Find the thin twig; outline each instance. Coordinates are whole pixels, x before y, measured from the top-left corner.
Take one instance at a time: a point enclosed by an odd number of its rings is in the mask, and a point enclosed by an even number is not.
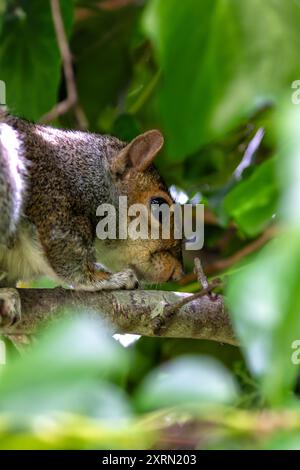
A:
[[[162,315],[154,319],[153,323],[154,331],[154,335],[160,335],[162,330],[166,328],[168,323],[174,316],[183,306],[192,302],[200,298],[210,294],[214,288],[218,287],[221,283],[220,279],[215,279],[209,284],[207,288],[201,290],[201,292],[194,294],[187,298],[182,299],[178,303],[171,305],[166,306]]]
[[[257,251],[265,245],[269,241],[278,233],[278,228],[275,226],[271,226],[258,238],[247,245],[229,257],[220,260],[212,263],[205,266],[205,270],[208,275],[212,275],[223,271],[229,268],[240,261],[245,257]],[[179,282],[180,285],[185,285],[189,283],[197,280],[197,275],[192,273],[183,277]]]
[[[183,299],[174,304],[165,306],[163,312],[158,316],[154,318],[153,323],[154,335],[160,335],[162,330],[166,328],[169,325],[170,321],[179,310],[185,305],[204,296],[209,296],[211,301],[217,300],[218,296],[212,294],[213,289],[221,284],[220,279],[214,279],[210,284],[208,281],[202,267],[201,262],[199,258],[195,258],[194,262],[195,264],[195,270],[200,284],[202,288],[200,292]]]
[[[196,257],[194,260],[194,270],[197,277],[199,283],[202,287],[203,289],[207,289],[207,288],[209,284],[207,278],[205,274],[201,263],[200,258]]]
[[[254,137],[251,140],[247,147],[241,162],[239,164],[234,172],[234,178],[238,181],[240,180],[245,169],[252,165],[256,154],[262,142],[265,132],[263,128],[260,128],[256,133]]]
[[[196,257],[194,260],[194,270],[197,276],[197,280],[198,280],[200,286],[204,289],[210,288],[208,286],[213,284],[209,284],[207,277],[204,272],[200,259],[201,258]],[[211,300],[215,300],[217,294],[214,293],[210,291],[208,294],[210,296]]]
[[[78,94],[73,70],[72,57],[67,38],[62,17],[59,0],[50,0],[52,15],[59,49],[61,56],[66,84],[67,98],[53,107],[53,109],[41,118],[41,122],[47,123],[66,113],[73,108],[78,125],[81,129],[86,129],[88,126],[88,122],[83,110],[78,103]]]
[[[257,251],[261,248],[277,234],[279,229],[274,226],[271,226],[258,238],[239,250],[231,256],[225,259],[217,261],[211,264],[206,267],[206,272],[211,275],[229,268],[240,261],[247,256]]]

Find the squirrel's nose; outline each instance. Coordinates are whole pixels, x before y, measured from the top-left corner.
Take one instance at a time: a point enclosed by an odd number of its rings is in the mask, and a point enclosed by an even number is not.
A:
[[[184,274],[184,272],[182,267],[179,262],[178,265],[176,265],[170,277],[170,280],[176,281],[182,278]]]

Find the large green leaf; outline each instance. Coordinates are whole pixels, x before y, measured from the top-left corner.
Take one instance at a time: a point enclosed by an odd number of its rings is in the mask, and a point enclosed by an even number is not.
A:
[[[97,11],[91,16],[77,24],[72,42],[72,48],[76,62],[76,72],[77,84],[81,102],[87,114],[91,129],[98,130],[104,120],[103,115],[110,112],[113,114],[122,111],[122,102],[129,79],[131,75],[130,48],[130,42],[139,10],[131,8],[121,12],[107,11]]]
[[[4,22],[2,32],[0,36],[0,79],[6,82],[7,100],[7,105],[13,113],[35,120],[51,109],[58,99],[58,90],[61,74],[61,61],[54,30],[49,1],[43,3],[42,7],[39,0],[20,0],[17,6],[9,5],[4,16]],[[68,0],[60,3],[67,33],[70,32],[73,14],[73,0]]]
[[[228,291],[229,307],[233,317],[235,326],[246,356],[250,369],[261,381],[265,396],[274,403],[281,403],[288,397],[298,369],[292,361],[293,350],[292,345],[294,341],[300,339],[300,231],[292,231],[284,234],[274,241],[259,254],[255,261],[240,271],[230,279]]]
[[[277,161],[274,157],[258,167],[250,177],[237,185],[224,199],[224,207],[228,214],[235,220],[239,227],[249,236],[254,236],[261,232],[264,227],[272,220],[272,217],[276,211],[278,202],[278,185],[276,177],[276,165]]]
[[[279,0],[187,0],[183,1],[171,0],[151,0],[145,16],[145,24],[148,35],[152,39],[163,74],[163,82],[161,92],[161,110],[163,122],[167,136],[169,153],[173,158],[181,159],[212,139],[222,135],[236,124],[241,117],[246,117],[266,100],[275,98],[284,90],[289,89],[292,81],[299,76],[300,68],[298,59],[300,47],[299,25],[300,19],[300,0]],[[279,55],[284,58],[279,65]]]

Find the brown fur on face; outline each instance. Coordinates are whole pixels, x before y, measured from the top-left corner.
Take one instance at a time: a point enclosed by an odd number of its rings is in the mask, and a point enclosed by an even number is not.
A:
[[[126,154],[126,147],[122,152],[121,157],[117,155],[112,161],[111,166],[118,194],[128,197],[128,207],[134,204],[142,204],[150,210],[150,202],[153,197],[162,197],[170,206],[174,203],[163,180],[155,168],[151,163],[162,146],[162,135],[157,131],[151,131],[139,137],[132,142],[142,139],[142,144],[135,149],[134,159],[130,159],[130,152]],[[128,266],[133,268],[141,280],[148,282],[162,282],[179,279],[183,274],[181,240],[174,240],[174,227],[171,222],[170,239],[162,239],[161,234],[158,240],[150,239],[150,215],[148,221],[149,239],[145,240],[118,240],[117,244],[112,241],[108,242],[111,247],[115,246],[115,256],[108,257],[107,263],[118,269],[123,269]],[[150,139],[144,147],[145,137],[150,134]]]

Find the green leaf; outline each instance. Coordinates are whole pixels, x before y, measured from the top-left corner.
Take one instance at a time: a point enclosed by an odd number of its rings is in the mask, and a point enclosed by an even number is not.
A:
[[[280,235],[263,249],[254,261],[230,279],[228,290],[229,307],[232,314],[237,332],[243,346],[248,363],[252,371],[260,380],[264,394],[272,403],[281,404],[288,398],[298,370],[297,365],[297,352],[294,348],[300,338],[300,322],[299,318],[300,304],[300,234],[299,211],[300,194],[299,189],[300,174],[299,143],[300,130],[299,125],[300,120],[299,107],[288,105],[286,101],[284,106],[278,110],[277,125],[279,146],[278,167],[278,179],[281,187],[280,214],[285,223]]]
[[[280,403],[287,398],[294,383],[297,368],[292,361],[293,350],[292,345],[295,340],[300,339],[300,323],[299,319],[300,303],[300,231],[291,231],[283,234],[263,249],[254,262],[245,267],[230,279],[227,293],[229,306],[237,333],[245,353],[249,367],[252,371],[261,381],[264,394],[271,402]]]
[[[168,363],[160,367],[153,371],[148,375],[138,391],[137,399],[140,406],[144,409],[153,409],[178,405],[194,405],[201,406],[210,403],[221,404],[233,402],[237,396],[237,387],[233,378],[227,370],[219,363],[213,359],[206,357],[199,358],[195,356],[183,356]]]
[[[0,378],[0,411],[16,411],[21,415],[28,413],[38,413],[56,410],[64,410],[89,413],[99,416],[104,416],[106,407],[111,410],[110,417],[126,414],[128,406],[123,394],[107,381],[123,374],[127,364],[128,354],[124,354],[123,348],[109,336],[103,324],[95,320],[75,318],[71,320],[62,320],[41,338],[39,343],[23,357],[16,360],[3,368]],[[100,377],[97,382],[95,377]]]
[[[282,198],[279,209],[281,216],[285,223],[292,227],[300,228],[299,208],[300,206],[300,158],[299,154],[300,136],[300,107],[295,105],[290,105],[290,97],[286,95],[286,99],[278,110],[277,116],[276,129],[279,136],[279,160],[278,177],[282,193]]]
[[[135,27],[137,13],[136,9],[126,9],[125,12],[103,11],[99,10],[87,19],[79,22],[76,26],[75,32],[72,42],[72,49],[76,58],[76,77],[79,95],[92,129],[97,131],[102,119],[102,114],[112,107],[117,107],[116,111],[120,111],[121,106],[117,106],[128,85],[128,81],[131,75],[131,65],[129,52],[131,35]]]
[[[58,89],[61,77],[61,63],[50,7],[50,2],[45,2],[41,8],[41,2],[37,0],[21,0],[17,6],[8,8],[4,16],[4,22],[2,32],[0,36],[0,79],[6,83],[7,99],[7,105],[14,114],[20,115],[29,119],[36,120],[51,109],[58,99]],[[71,29],[73,14],[73,0],[68,0],[60,3],[65,26],[68,34]]]
[[[129,142],[138,135],[141,131],[139,124],[137,120],[133,115],[129,114],[121,114],[115,121],[113,125],[112,134],[116,136],[122,140]]]
[[[169,155],[178,160],[195,151],[202,145],[217,137],[221,137],[243,117],[247,117],[264,103],[280,96],[282,91],[289,89],[293,80],[299,76],[300,68],[298,59],[300,47],[299,25],[300,17],[300,2],[291,0],[280,2],[276,0],[201,0],[187,0],[179,2],[175,0],[151,0],[147,9],[145,19],[145,26],[148,36],[152,39],[163,75],[161,94],[161,115],[167,138]],[[278,67],[279,52],[284,59]]]
[[[231,190],[224,200],[224,207],[229,216],[233,218],[239,227],[243,231],[249,236],[254,236],[260,233],[270,222],[277,209],[279,193],[277,178],[277,169],[278,159],[273,158],[258,166],[249,178],[241,182]]]

